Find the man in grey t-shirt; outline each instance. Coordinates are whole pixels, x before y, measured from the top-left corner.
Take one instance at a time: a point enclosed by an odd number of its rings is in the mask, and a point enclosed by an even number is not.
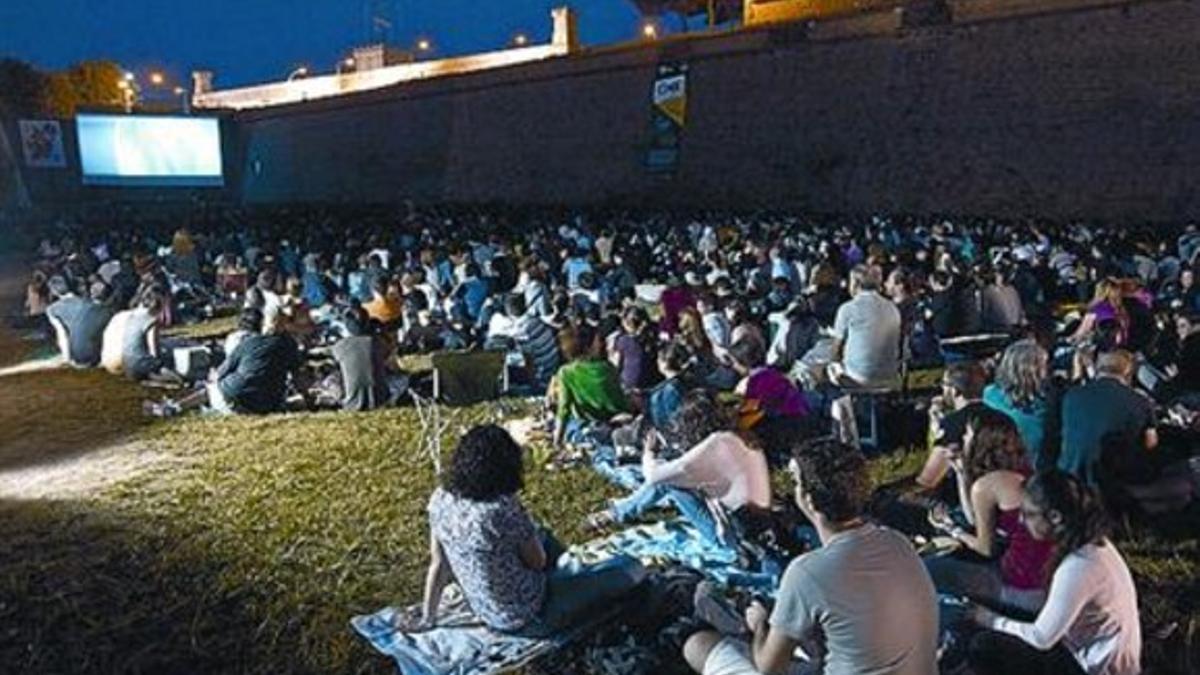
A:
[[[93,367],[99,364],[101,355],[101,344],[104,331],[114,312],[105,302],[109,289],[103,282],[97,282],[90,288],[90,300],[65,291],[61,298],[48,307],[46,313],[57,334],[60,349],[68,362],[78,367]]]
[[[883,280],[879,268],[861,265],[852,269],[850,277],[850,291],[853,297],[838,308],[834,325],[834,350],[838,357],[848,385],[883,386],[894,384],[898,378],[901,341],[901,315],[895,304],[878,292]]]
[[[794,559],[783,576],[774,609],[770,613],[756,602],[746,611],[746,626],[752,636],[750,643],[707,630],[690,637],[683,653],[694,670],[705,675],[734,675],[814,673],[833,675],[930,675],[937,672],[936,655],[938,627],[935,589],[920,559],[905,538],[889,529],[867,523],[861,515],[872,493],[864,456],[848,446],[832,440],[818,440],[796,449],[790,467],[796,482],[796,503],[817,528],[823,547]],[[799,647],[806,658],[793,659]]]

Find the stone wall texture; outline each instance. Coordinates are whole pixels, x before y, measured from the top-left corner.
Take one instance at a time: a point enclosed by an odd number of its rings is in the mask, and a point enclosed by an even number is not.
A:
[[[294,202],[489,201],[566,205],[624,202],[683,206],[808,208],[816,211],[942,213],[1093,218],[1116,222],[1184,220],[1200,217],[1200,2],[1181,0],[1113,4],[1108,0],[954,0],[939,11],[885,12],[848,19],[596,50],[536,64],[412,84],[340,98],[237,113],[229,126],[229,198],[250,203]],[[688,116],[678,169],[672,176],[652,174],[644,163],[650,132],[650,90],[657,64],[680,62],[690,65]]]

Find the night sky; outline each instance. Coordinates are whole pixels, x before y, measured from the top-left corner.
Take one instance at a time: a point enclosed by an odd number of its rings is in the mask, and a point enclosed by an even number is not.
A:
[[[0,0],[0,57],[16,57],[50,71],[90,57],[112,59],[143,77],[152,68],[166,71],[174,84],[182,82],[190,87],[189,71],[202,67],[215,70],[217,89],[282,78],[295,67],[305,64],[319,72],[332,72],[335,64],[354,45],[368,42],[366,0]],[[440,56],[482,51],[502,47],[521,31],[538,43],[548,40],[551,29],[550,8],[566,4],[566,0],[395,0],[393,42],[408,47],[419,37],[431,38]],[[569,3],[577,9],[584,44],[604,44],[634,38],[640,21],[628,0],[576,0]]]

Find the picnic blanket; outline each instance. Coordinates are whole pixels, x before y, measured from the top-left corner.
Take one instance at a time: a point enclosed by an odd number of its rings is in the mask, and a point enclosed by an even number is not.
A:
[[[402,675],[478,675],[509,672],[522,667],[577,640],[611,619],[620,609],[619,605],[568,632],[542,639],[511,636],[491,631],[476,618],[456,587],[451,585],[443,596],[436,628],[425,632],[405,633],[396,628],[396,618],[413,615],[420,611],[419,604],[406,608],[388,607],[372,614],[353,617],[352,627],[378,651],[394,659]],[[599,562],[623,553],[656,567],[684,565],[724,585],[745,588],[767,597],[773,596],[779,582],[778,575],[740,569],[736,553],[705,542],[691,524],[681,518],[648,525],[638,525],[569,549],[570,555],[585,563]]]
[[[689,522],[679,517],[671,520],[630,527],[605,538],[572,547],[569,552],[586,563],[602,560],[622,553],[638,559],[648,566],[662,567],[677,564],[686,566],[723,585],[745,588],[771,598],[778,587],[779,575],[774,573],[747,570],[740,567],[737,554],[733,551],[706,542]]]
[[[597,474],[620,488],[631,491],[641,486],[644,481],[641,463],[620,464],[616,462],[615,453],[611,448],[602,448],[596,452],[592,465]]]
[[[508,635],[492,631],[476,618],[455,585],[446,589],[440,608],[437,627],[426,632],[404,633],[395,627],[397,617],[414,615],[420,612],[420,604],[406,608],[388,607],[372,614],[353,617],[352,627],[379,652],[392,658],[402,675],[479,675],[509,672],[524,667],[540,657],[562,648],[611,618],[617,609],[601,614],[566,633],[546,638],[531,638]]]

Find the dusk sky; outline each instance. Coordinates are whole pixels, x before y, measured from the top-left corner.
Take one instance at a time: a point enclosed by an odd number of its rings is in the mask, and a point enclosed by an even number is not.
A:
[[[283,78],[297,65],[307,65],[319,71],[332,71],[336,62],[354,46],[368,41],[366,0],[156,0],[0,0],[0,57],[16,57],[46,70],[57,69],[83,59],[107,58],[141,74],[157,67],[186,82],[191,69],[203,67],[215,70],[217,88]],[[550,8],[568,3],[579,11],[582,40],[587,44],[611,43],[635,37],[639,18],[628,0],[412,0],[395,0],[394,42],[407,47],[419,36],[432,38],[440,56],[481,51],[502,47],[519,31],[536,41],[548,40],[551,27]]]

